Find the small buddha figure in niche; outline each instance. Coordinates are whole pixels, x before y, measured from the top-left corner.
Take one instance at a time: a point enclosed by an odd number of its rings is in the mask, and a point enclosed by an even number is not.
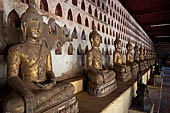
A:
[[[56,79],[54,74],[52,68],[51,56],[50,51],[46,46],[44,39],[40,36],[42,29],[42,18],[34,7],[36,1],[30,0],[29,7],[26,11],[21,17],[22,22],[21,27],[23,34],[25,34],[26,39],[24,43],[12,46],[8,52],[7,63],[8,67],[7,72],[7,77],[9,85],[15,90],[6,98],[3,109],[3,113],[43,113],[41,112],[51,113],[58,112],[63,113],[67,112],[68,113],[78,113],[78,104],[76,99],[74,95],[74,88],[71,84],[60,81]]]
[[[130,66],[127,66],[127,65],[123,63],[123,59],[121,51],[121,42],[117,37],[114,43],[115,47],[115,52],[113,54],[113,68],[115,71],[117,75],[117,79],[125,82],[131,79],[132,78],[132,74],[131,71]]]
[[[136,76],[138,71],[139,71],[139,67],[137,63],[135,62],[134,61],[134,55],[131,53],[132,49],[132,44],[129,42],[128,41],[127,48],[126,61],[126,65],[131,67],[131,71],[134,76]]]
[[[88,92],[92,95],[100,97],[104,96],[108,94],[117,88],[116,79],[115,80],[116,75],[114,71],[106,69],[103,65],[102,62],[103,64],[102,54],[100,50],[99,51],[100,42],[101,44],[100,36],[97,32],[95,26],[93,26],[93,30],[90,34],[90,35],[89,39],[92,47],[87,53],[86,62],[88,74]]]
[[[57,32],[55,20],[52,18],[50,18],[48,22],[49,28],[49,34],[57,35]]]

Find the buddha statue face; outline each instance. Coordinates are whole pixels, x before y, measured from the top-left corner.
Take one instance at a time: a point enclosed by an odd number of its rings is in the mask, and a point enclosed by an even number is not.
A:
[[[132,44],[129,42],[127,46],[127,50],[130,51],[132,51]]]
[[[99,47],[100,45],[101,39],[100,41],[100,36],[97,35],[91,38],[91,42],[93,47]]]
[[[134,49],[136,53],[139,53],[139,50],[138,45],[137,47],[136,45]]]
[[[121,42],[118,38],[117,40],[116,38],[115,45],[116,50],[120,51],[121,47]]]
[[[28,36],[33,38],[36,39],[40,37],[40,22],[37,20],[31,20],[29,23],[29,24],[27,28],[27,32]]]

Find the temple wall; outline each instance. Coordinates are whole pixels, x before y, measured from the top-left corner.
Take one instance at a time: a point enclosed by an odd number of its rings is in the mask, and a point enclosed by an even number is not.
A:
[[[40,10],[40,0],[36,0],[36,5],[39,11],[43,16],[44,22],[48,24],[48,21],[51,17],[55,19],[56,24],[62,27],[66,25],[70,33],[68,37],[70,39],[75,28],[77,30],[77,34],[78,38],[71,41],[66,42],[62,47],[62,54],[58,55],[55,54],[56,46],[51,50],[52,58],[52,63],[54,72],[57,77],[62,76],[64,79],[74,77],[80,75],[85,66],[85,55],[78,55],[77,52],[80,44],[84,54],[86,46],[90,49],[91,48],[89,40],[89,35],[92,30],[92,25],[94,24],[101,36],[102,41],[100,49],[103,54],[104,62],[102,63],[109,65],[113,65],[112,60],[113,62],[113,53],[115,49],[114,46],[114,42],[116,38],[120,38],[122,42],[122,47],[121,51],[123,55],[123,61],[126,62],[125,55],[127,51],[126,46],[129,40],[133,43],[133,47],[136,42],[143,47],[147,47],[149,49],[153,49],[153,44],[147,35],[144,31],[127,11],[119,2],[118,0],[108,0],[107,2],[102,0],[98,0],[99,2],[96,0],[95,4],[92,0],[72,0],[77,2],[77,6],[73,5],[71,0],[47,0],[48,7],[48,12],[46,11]],[[4,9],[4,16],[3,14],[4,23],[7,23],[9,13],[14,9],[18,14],[20,18],[22,14],[26,10],[27,4],[21,2],[21,0],[4,0],[3,4],[5,8]],[[68,55],[68,49],[70,44],[74,45],[73,46],[73,55]],[[68,13],[70,9],[72,13],[72,20],[68,19],[69,14]],[[84,30],[86,39],[82,39],[82,34]],[[91,15],[89,11],[89,6],[91,6],[92,10]],[[56,6],[60,6],[61,9],[57,7],[57,15],[56,12]],[[84,2],[84,7],[82,6],[82,2]],[[100,4],[100,8],[99,6],[98,2]],[[88,19],[88,24],[86,23]]]

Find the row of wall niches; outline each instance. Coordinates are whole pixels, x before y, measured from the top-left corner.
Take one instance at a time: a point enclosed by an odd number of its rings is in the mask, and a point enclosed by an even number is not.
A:
[[[141,41],[140,38],[147,40],[148,39],[146,35],[139,27],[139,26],[132,21],[131,20],[129,14],[124,11],[124,8],[120,7],[118,3],[111,0],[106,1],[100,0],[82,0],[78,2],[77,0],[67,0],[67,3],[71,3],[68,1],[71,1],[72,5],[73,5],[80,8],[80,9],[84,11],[90,15],[106,24],[116,28],[119,31],[125,34],[127,34],[127,36],[135,38],[139,41]],[[40,9],[41,9],[48,12],[48,4],[46,0],[40,0]],[[55,15],[61,16],[61,17],[63,16],[62,11],[62,7],[60,3],[56,5],[56,8]],[[72,14],[72,10],[70,9],[68,10],[67,19],[71,21],[75,20]],[[77,23],[81,24],[83,23],[81,19],[81,14],[78,14],[77,19]],[[85,26],[90,27],[89,25],[88,18],[87,18],[84,20]],[[103,33],[107,33],[106,30],[101,30]],[[98,24],[98,30],[100,31],[100,24]],[[148,41],[146,42],[150,43],[152,42]],[[27,1],[24,3],[28,3],[28,0]],[[107,29],[105,25],[104,27]],[[87,4],[90,3],[89,5]],[[22,2],[24,2],[23,0]]]

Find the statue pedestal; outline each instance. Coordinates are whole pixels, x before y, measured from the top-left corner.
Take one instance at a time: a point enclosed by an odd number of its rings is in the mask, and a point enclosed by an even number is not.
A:
[[[132,78],[132,79],[126,82],[123,82],[117,81],[117,89],[114,91],[110,93],[106,96],[102,97],[95,97],[88,94],[87,91],[83,91],[77,94],[76,93],[76,97],[79,103],[79,107],[80,111],[79,113],[128,113],[129,107],[131,106],[132,102],[132,98],[136,96],[137,84],[137,82],[135,78]],[[147,79],[145,80],[146,82],[149,75],[149,72],[146,72],[143,76],[144,79]]]
[[[136,107],[132,106],[130,108],[128,111],[128,113],[154,113],[154,104],[152,102],[152,106],[149,112],[143,111],[138,110]]]
[[[0,75],[0,79],[6,78],[7,71],[7,67],[6,60],[4,55],[0,55],[0,68],[1,72]]]

